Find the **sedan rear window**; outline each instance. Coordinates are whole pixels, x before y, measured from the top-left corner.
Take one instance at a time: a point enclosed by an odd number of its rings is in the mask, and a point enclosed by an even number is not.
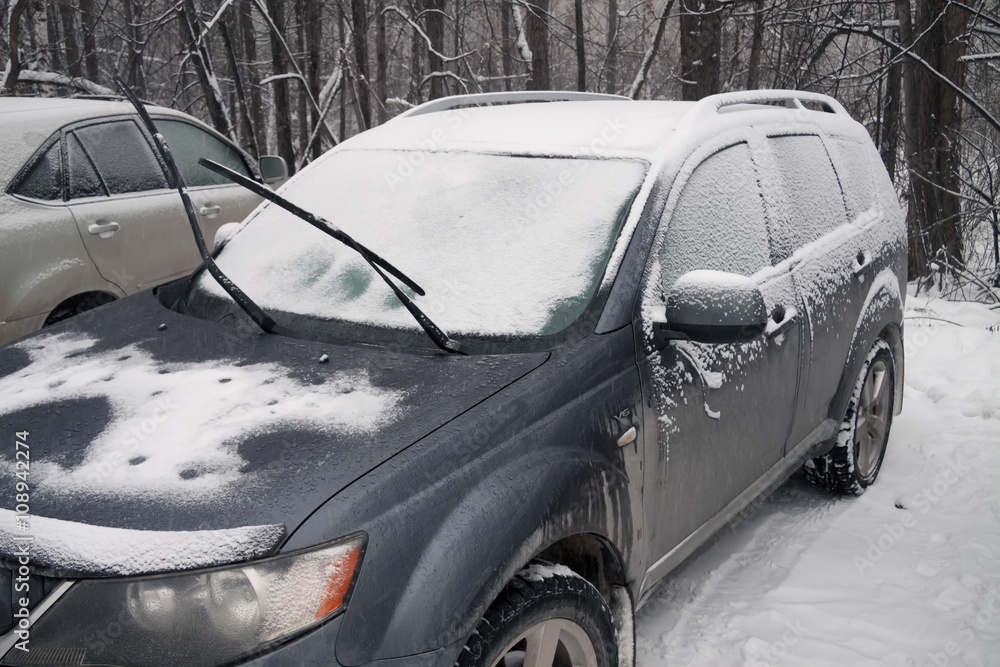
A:
[[[641,161],[522,157],[467,153],[344,150],[329,154],[282,188],[282,195],[304,208],[319,214],[398,267],[428,292],[414,301],[441,327],[452,334],[532,336],[559,332],[578,318],[596,292],[613,248],[648,165]],[[263,308],[303,315],[402,329],[417,328],[411,316],[359,255],[272,204],[249,221],[219,256],[218,265]],[[207,273],[200,278],[199,287],[221,295],[221,289]]]
[[[43,200],[62,200],[61,161],[60,143],[56,140],[35,162],[28,173],[23,176],[13,189],[14,193],[26,197]]]

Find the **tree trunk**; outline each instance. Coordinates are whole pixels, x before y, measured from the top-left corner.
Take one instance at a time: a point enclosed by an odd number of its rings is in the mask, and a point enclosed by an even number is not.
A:
[[[618,81],[618,10],[617,0],[608,0],[608,21],[607,44],[606,77],[605,92],[609,94],[613,94],[617,93]]]
[[[267,137],[263,102],[259,85],[260,78],[257,64],[256,33],[254,28],[251,3],[245,2],[239,2],[236,6],[244,60],[244,69],[247,74],[245,91],[248,102],[251,129],[258,152],[258,156],[267,152]]]
[[[371,79],[368,63],[368,25],[367,8],[365,0],[351,0],[354,51],[357,74],[354,86],[363,123],[362,131],[371,127],[371,106],[369,88]]]
[[[274,115],[278,154],[286,161],[290,172],[294,172],[295,158],[292,136],[292,118],[287,79],[280,79],[272,83],[274,96]],[[273,74],[274,76],[285,74],[288,70],[284,48],[281,42],[286,31],[286,24],[283,0],[266,0],[267,9],[276,29],[269,31]]]
[[[183,0],[179,11],[182,25],[189,43],[189,49],[190,59],[203,92],[204,100],[214,127],[217,131],[226,136],[234,139],[231,124],[227,114],[209,54],[202,33],[198,27],[200,24],[194,4],[194,0]]]
[[[75,78],[81,76],[81,58],[77,38],[77,29],[75,23],[75,13],[70,0],[59,0],[58,9],[62,25],[62,31],[65,47],[66,65],[69,75]]]
[[[757,89],[760,84],[760,61],[763,41],[764,21],[763,13],[764,9],[764,4],[763,0],[755,0],[754,7],[753,33],[751,43],[751,48],[748,66],[747,90],[752,90]]]
[[[322,90],[322,76],[321,72],[322,58],[322,29],[323,25],[322,4],[313,0],[306,0],[306,15],[307,65],[306,74],[309,88],[315,100],[319,101]],[[323,147],[321,141],[317,140],[312,145],[311,159],[315,159],[321,156],[323,152]],[[313,128],[320,121],[318,112],[313,111],[314,117],[312,121]]]
[[[424,7],[424,22],[430,43],[428,50],[428,62],[430,81],[430,99],[436,99],[446,95],[445,80],[440,74],[444,72],[444,64],[441,56],[444,52],[444,18],[445,0],[425,0]]]
[[[389,120],[387,108],[388,90],[388,67],[385,4],[385,0],[376,0],[376,68],[377,118],[380,125]]]
[[[718,93],[720,89],[720,61],[722,24],[719,0],[683,0],[681,4],[680,27],[682,98],[687,101],[695,101],[707,96]]]
[[[586,91],[586,62],[583,11],[583,4],[582,0],[575,0],[575,30],[576,46],[577,68],[577,87],[578,91]]]
[[[513,72],[513,59],[511,53],[512,46],[511,17],[512,12],[510,2],[510,0],[500,0],[500,7],[501,29],[501,55],[504,91],[510,91],[511,87]]]
[[[123,12],[126,23],[126,32],[129,42],[129,54],[126,69],[127,82],[139,98],[145,98],[147,94],[145,78],[142,63],[142,54],[140,46],[143,42],[140,22],[142,7],[141,3],[136,0],[123,0]]]
[[[897,59],[888,68],[885,79],[885,95],[882,106],[882,118],[880,131],[879,149],[882,160],[891,179],[895,182],[896,178],[897,160],[900,130],[900,124],[902,73],[902,63]],[[898,44],[899,40],[898,34],[895,38]],[[896,54],[889,53],[890,57]]]
[[[904,88],[907,125],[907,154],[910,173],[911,198],[908,217],[910,234],[909,255],[909,278],[926,276],[931,272],[930,262],[943,260],[946,266],[962,267],[963,249],[961,233],[961,211],[959,167],[960,160],[958,135],[961,128],[961,103],[956,93],[926,69],[911,62],[904,65]],[[959,38],[965,31],[966,13],[945,0],[923,0],[917,4],[917,12],[910,31],[905,30],[904,16],[909,8],[903,0],[897,0],[897,10],[900,14],[900,35],[904,46],[911,45],[914,53],[959,87],[964,86],[965,68],[960,58],[965,52],[964,43]],[[913,35],[922,35],[919,40],[913,43]]]
[[[549,56],[549,39],[548,22],[549,0],[533,0],[527,4],[526,35],[532,55],[532,77],[527,89],[534,90],[548,90],[552,89]]]
[[[91,82],[99,83],[99,65],[96,38],[97,15],[94,0],[80,0],[79,4],[81,13],[81,25],[83,33],[84,56],[84,63],[87,77]]]
[[[254,157],[260,157],[262,153],[257,142],[250,113],[250,106],[243,80],[238,63],[233,42],[231,37],[228,18],[223,18],[220,27],[221,34],[232,74],[236,94],[241,142]]]
[[[19,53],[21,18],[27,9],[29,4],[28,0],[13,0],[14,4],[9,10],[8,39],[9,51],[7,69],[5,78],[0,74],[3,80],[0,86],[0,95],[13,95],[21,69],[21,65]]]

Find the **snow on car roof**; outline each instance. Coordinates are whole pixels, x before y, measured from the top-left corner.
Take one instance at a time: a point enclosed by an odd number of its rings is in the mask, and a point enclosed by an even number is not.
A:
[[[350,145],[354,148],[410,149],[423,151],[444,150],[467,150],[527,154],[562,155],[587,155],[598,154],[634,157],[648,157],[657,151],[669,137],[679,121],[695,104],[689,102],[638,101],[632,102],[603,100],[512,104],[470,108],[461,108],[400,118],[351,138]]]

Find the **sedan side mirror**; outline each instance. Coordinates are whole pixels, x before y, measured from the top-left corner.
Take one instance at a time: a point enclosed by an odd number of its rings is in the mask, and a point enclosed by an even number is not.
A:
[[[260,157],[258,163],[262,181],[267,184],[283,181],[288,177],[287,165],[284,159],[278,156],[265,155]]]
[[[671,340],[686,339],[704,343],[727,344],[753,341],[765,332],[768,317],[764,299],[756,284],[747,277],[719,271],[697,270],[682,275],[675,283],[668,294],[665,315],[666,322],[654,324],[654,341],[660,350]]]

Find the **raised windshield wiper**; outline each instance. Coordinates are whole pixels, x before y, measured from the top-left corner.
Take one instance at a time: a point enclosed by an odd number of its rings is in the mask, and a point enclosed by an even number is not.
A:
[[[278,324],[268,314],[233,283],[218,267],[207,248],[193,205],[187,192],[186,187],[168,146],[147,112],[143,104],[121,78],[114,76],[113,80],[136,110],[145,127],[152,136],[157,149],[172,177],[177,190],[180,194],[203,265],[217,282],[233,299],[246,314],[266,333],[290,333]]]
[[[419,307],[379,268],[379,264],[421,295],[425,294],[418,286],[380,257],[359,244],[351,237],[323,218],[301,208],[267,188],[216,162],[202,158],[199,164],[223,176],[261,196],[343,243],[357,252],[391,289],[421,327],[439,348],[450,353],[467,354],[467,350],[462,343],[451,338],[427,317]]]
[[[424,290],[411,279],[383,258],[356,241],[350,236],[325,219],[305,210],[277,194],[272,190],[215,161],[201,158],[198,163],[277,205],[357,252],[370,263],[378,264],[419,295],[425,296]]]

